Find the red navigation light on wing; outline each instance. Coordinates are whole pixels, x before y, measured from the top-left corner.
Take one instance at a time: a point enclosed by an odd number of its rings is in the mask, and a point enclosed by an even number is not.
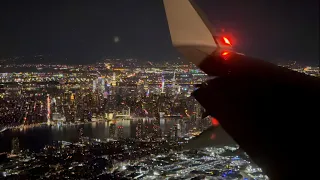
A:
[[[221,55],[221,56],[224,60],[228,60],[231,54],[231,52],[229,51],[222,51],[220,55]]]
[[[223,41],[226,45],[230,45],[231,46],[232,45],[229,39],[225,37],[222,37]]]
[[[212,117],[211,120],[212,125],[215,127],[219,126],[219,123],[217,119]]]
[[[223,57],[228,56],[230,52],[226,51],[223,51],[221,54]]]
[[[225,37],[227,36],[221,35],[223,36],[214,36],[216,42],[219,46],[220,48],[226,50],[226,49],[231,50],[232,50],[232,44],[230,38]]]

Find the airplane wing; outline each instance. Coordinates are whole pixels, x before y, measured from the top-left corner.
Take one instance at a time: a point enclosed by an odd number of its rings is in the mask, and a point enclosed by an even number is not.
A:
[[[317,154],[315,149],[307,145],[306,140],[316,141],[317,128],[312,120],[319,119],[320,85],[320,78],[313,77],[287,69],[259,59],[246,56],[233,50],[229,39],[215,33],[211,24],[193,0],[163,0],[173,46],[189,61],[193,63],[210,76],[219,76],[217,78],[207,81],[192,94],[206,110],[208,114],[217,119],[223,128],[271,179],[291,179],[296,177],[298,172],[307,172],[309,168],[306,164]],[[212,142],[211,135],[217,133],[218,128],[210,128],[188,144],[188,148],[206,146]],[[305,173],[304,177],[312,177],[312,174]]]

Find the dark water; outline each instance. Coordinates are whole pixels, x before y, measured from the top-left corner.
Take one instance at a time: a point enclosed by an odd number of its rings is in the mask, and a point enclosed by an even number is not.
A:
[[[101,139],[110,138],[116,139],[120,137],[127,138],[146,137],[154,132],[155,120],[149,119],[143,120],[124,120],[116,121],[94,122],[80,125],[56,126],[49,126],[45,125],[37,127],[20,130],[8,130],[0,134],[0,152],[9,152],[11,149],[11,140],[16,137],[19,139],[20,149],[28,149],[34,151],[38,151],[46,145],[51,143],[56,140],[62,140],[72,142],[77,141],[81,135],[82,136]],[[160,123],[159,125],[163,136],[166,135],[174,134],[173,130],[179,123],[180,129],[180,134],[184,134],[195,127],[200,130],[205,129],[208,124],[201,122],[196,122],[196,124],[191,124],[187,121],[179,119],[160,119]],[[213,142],[223,143],[231,140],[225,132],[219,132]]]

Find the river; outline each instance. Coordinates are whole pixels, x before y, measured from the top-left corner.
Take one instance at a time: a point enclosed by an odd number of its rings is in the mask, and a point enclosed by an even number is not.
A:
[[[125,138],[130,138],[143,137],[149,135],[154,131],[155,124],[155,120],[151,119],[131,120],[107,121],[93,122],[85,124],[77,125],[51,126],[44,125],[36,127],[17,130],[10,129],[0,134],[0,152],[9,152],[11,149],[11,140],[16,137],[19,139],[19,145],[20,149],[28,149],[32,151],[38,151],[46,145],[58,140],[73,142],[77,141],[81,135],[82,136],[101,139],[110,138],[116,139],[120,137]],[[167,119],[160,119],[159,129],[160,128],[163,135],[174,134],[173,131],[178,125],[179,127],[180,134],[184,134],[195,127],[200,130],[206,128],[203,126],[208,126],[207,122],[202,122],[198,121],[193,125],[184,120],[171,118]],[[223,142],[225,134],[219,136]]]

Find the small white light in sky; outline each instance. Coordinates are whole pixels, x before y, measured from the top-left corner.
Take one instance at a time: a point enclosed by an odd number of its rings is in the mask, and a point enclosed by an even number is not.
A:
[[[115,37],[113,39],[115,43],[118,43],[120,40],[121,39],[117,36],[113,36]]]

